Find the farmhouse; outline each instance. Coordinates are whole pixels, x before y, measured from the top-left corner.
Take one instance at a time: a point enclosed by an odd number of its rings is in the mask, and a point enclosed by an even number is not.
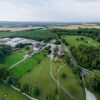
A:
[[[58,45],[58,55],[64,55],[65,51],[65,50],[62,45]]]
[[[65,51],[62,45],[50,44],[51,48],[51,51],[50,58],[53,59],[58,56],[63,56],[65,52]]]
[[[33,45],[33,49],[34,51],[38,51],[41,47],[41,44],[39,43],[34,43]]]

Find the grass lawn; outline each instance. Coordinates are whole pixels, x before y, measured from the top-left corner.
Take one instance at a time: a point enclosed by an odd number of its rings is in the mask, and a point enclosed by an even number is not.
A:
[[[74,35],[62,35],[62,38],[66,40],[69,44],[69,45],[74,46],[83,45],[94,46],[98,46],[100,44],[91,38],[83,36],[80,36],[76,35],[78,36]],[[83,37],[83,40],[79,39],[82,37]],[[78,39],[80,40],[77,40]]]
[[[37,64],[41,62],[41,61],[44,57],[44,53],[42,52],[40,53],[39,53],[28,59],[17,65],[13,68],[11,70],[12,74],[16,77],[20,77],[24,75],[26,73],[31,71]]]
[[[65,63],[61,60],[60,60],[56,62],[54,61],[51,63],[52,67],[52,73],[55,78],[57,78],[57,75],[58,69]]]
[[[0,100],[30,100],[21,94],[19,94],[21,93],[17,91],[10,87],[6,84],[4,83],[0,83]]]
[[[53,81],[50,75],[50,60],[48,58],[44,58],[42,62],[35,67],[28,73],[21,78],[20,81],[22,83],[31,84],[29,85],[35,86],[39,88],[41,93],[40,92],[40,96],[38,98],[39,100],[43,100],[45,96],[50,96],[52,97],[56,95],[56,100],[58,97],[58,96],[55,92],[57,88],[57,84]],[[77,80],[72,72],[70,68],[69,68],[65,70],[64,68],[63,72],[67,71],[66,72],[66,74],[70,76],[67,76],[72,79],[70,81],[70,79],[66,81],[62,81],[65,83],[63,84],[65,88],[69,88],[67,89],[73,94],[71,95],[75,96],[75,100],[84,100],[84,94],[82,89],[81,86],[78,85],[76,81],[77,81]],[[55,63],[53,62],[52,64],[53,68],[52,72],[55,74],[53,74],[56,78],[57,72],[57,71],[62,64],[61,62],[57,62]],[[60,92],[61,92],[60,96],[59,94],[60,100],[73,100],[68,96],[61,90]],[[68,83],[69,85],[69,86],[67,85]],[[54,99],[49,99],[52,100]],[[71,89],[73,88],[73,90]],[[29,81],[26,81],[27,80]],[[72,85],[72,88],[71,87]]]
[[[35,86],[39,88],[41,93],[40,92],[40,96],[37,98],[40,100],[44,100],[44,97],[47,96],[51,96],[51,98],[53,98],[54,94],[55,96],[55,91],[57,87],[56,83],[53,83],[55,82],[51,79],[49,71],[50,71],[49,67],[50,61],[49,63],[49,59],[45,58],[46,59],[42,59],[44,60],[38,65],[34,68],[32,68],[34,69],[30,71],[32,72],[30,72],[25,75],[20,79],[21,83],[25,83],[29,84],[33,86]],[[53,99],[49,99],[52,100],[53,100]],[[26,81],[27,80],[29,81]]]
[[[9,67],[16,63],[22,59],[24,58],[22,57],[24,57],[26,52],[28,51],[26,50],[25,49],[24,47],[23,49],[21,49],[17,51],[16,52],[6,56],[4,62],[4,64],[8,65],[8,67]],[[33,46],[29,45],[30,49],[32,49],[32,47]]]
[[[67,65],[66,65],[63,67],[62,68],[59,72],[59,78],[60,82],[63,86],[63,87],[69,91],[75,99],[76,100],[85,100],[84,95],[84,91],[82,87],[77,83],[78,80],[72,72],[72,69]],[[56,79],[57,77],[58,70],[63,64],[64,66],[63,61],[59,62],[58,63],[56,62],[52,62],[52,72]],[[66,76],[66,78],[63,78],[62,75],[63,74],[67,75]]]
[[[12,54],[6,56],[4,62],[4,64],[8,65],[8,67],[9,67],[16,63],[22,59],[23,59],[23,58],[25,55],[25,49],[20,49],[22,50],[19,50]]]

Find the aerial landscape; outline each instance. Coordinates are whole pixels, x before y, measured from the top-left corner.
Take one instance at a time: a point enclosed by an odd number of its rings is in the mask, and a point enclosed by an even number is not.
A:
[[[17,0],[0,0],[0,100],[100,100],[100,17],[99,13],[100,8],[99,7],[100,1],[98,0],[94,1],[90,0],[85,1],[77,0],[42,0],[36,1],[28,0],[30,1],[24,0],[23,1]],[[93,4],[96,7],[94,8],[99,10],[94,11],[92,10]],[[87,12],[87,7],[91,11]],[[67,10],[71,10],[71,13]],[[69,8],[73,6],[74,8]],[[77,15],[73,14],[77,13]]]

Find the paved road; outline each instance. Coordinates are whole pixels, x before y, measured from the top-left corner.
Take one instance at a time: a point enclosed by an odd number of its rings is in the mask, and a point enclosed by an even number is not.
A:
[[[61,40],[61,43],[63,46],[65,50],[70,58],[70,59],[74,65],[76,67],[82,68],[81,69],[84,74],[88,74],[92,71],[90,71],[84,68],[79,65],[78,65],[71,52],[68,47],[64,44],[60,38],[56,35],[57,38],[60,42]]]
[[[73,63],[75,67],[77,67],[81,68],[82,73],[81,71],[83,83],[83,85],[85,81],[84,80],[84,75],[88,75],[91,71],[87,70],[88,69],[83,68],[79,65],[78,65],[76,61],[71,53],[71,52],[65,45],[61,40],[61,39],[58,38],[58,35],[57,38],[60,39],[58,40],[62,42],[60,43],[64,46],[65,50]],[[84,86],[86,95],[86,100],[97,100],[95,96],[95,95],[85,88],[85,84]]]
[[[30,56],[24,58],[11,66],[8,68],[11,69],[15,67],[15,66],[26,60],[36,54],[43,50],[50,45],[48,45],[47,43],[47,45],[43,47],[39,50],[38,51],[34,51],[34,53]]]
[[[93,95],[87,88],[85,88],[86,96],[86,100],[97,100],[95,96],[94,97],[94,93]]]

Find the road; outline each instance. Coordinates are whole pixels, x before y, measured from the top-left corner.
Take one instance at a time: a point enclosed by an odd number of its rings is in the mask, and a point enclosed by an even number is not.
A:
[[[84,81],[85,83],[84,79],[84,75],[87,75],[92,72],[84,68],[79,65],[78,65],[71,52],[65,45],[61,40],[61,39],[60,40],[58,36],[55,37],[57,37],[59,41],[61,41],[61,43],[65,49],[65,50],[70,58],[75,67],[77,67],[81,68],[81,71],[83,83],[85,90],[86,96],[86,100],[97,100],[95,96],[95,95],[85,88]]]
[[[8,68],[11,69],[15,67],[15,66],[28,59],[34,55],[45,49],[45,48],[49,46],[48,43],[47,45],[43,47],[39,50],[38,51],[34,51],[34,53],[32,55],[25,58],[24,58],[11,66]]]
[[[63,46],[65,50],[70,58],[71,62],[73,63],[75,67],[77,67],[81,68],[82,71],[85,75],[90,73],[91,71],[88,70],[84,68],[79,65],[78,65],[71,52],[68,47],[64,44],[60,38],[56,35],[57,38],[60,42],[61,40],[61,43]]]
[[[95,96],[94,97],[94,93],[93,95],[87,88],[85,88],[86,96],[86,100],[97,100]]]

